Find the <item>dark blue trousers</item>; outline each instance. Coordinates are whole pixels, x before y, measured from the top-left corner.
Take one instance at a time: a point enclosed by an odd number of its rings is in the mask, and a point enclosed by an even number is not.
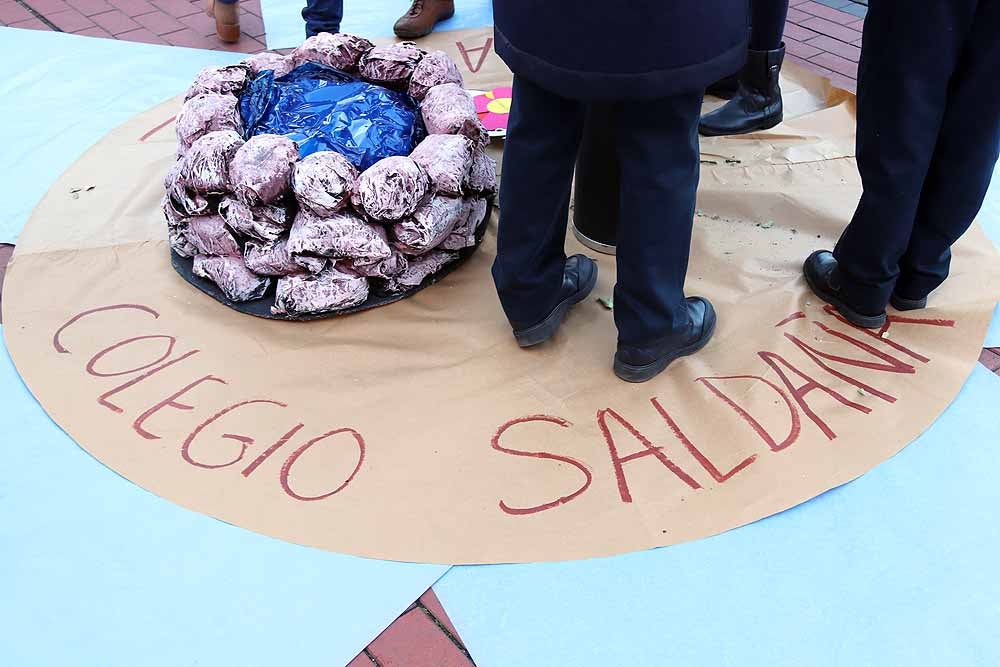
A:
[[[749,47],[752,51],[776,50],[781,47],[789,0],[751,0],[750,6],[751,29]]]
[[[689,254],[699,168],[697,129],[703,93],[699,91],[657,100],[613,103],[614,127],[621,166],[620,218],[617,241],[618,282],[614,294],[614,313],[621,343],[633,345],[648,344],[682,329],[688,322],[683,290]],[[573,173],[584,122],[585,103],[557,96],[521,77],[515,77],[501,183],[498,252],[492,272],[505,314],[514,326],[529,326],[542,320],[557,302],[566,256],[564,248]]]
[[[343,0],[307,0],[307,5],[301,14],[306,23],[306,36],[311,37],[321,32],[338,33],[343,16]]]
[[[952,244],[968,229],[981,207],[1000,149],[1000,0],[871,0],[864,28],[864,39],[859,69],[857,156],[864,192],[854,216],[834,251],[843,277],[845,296],[860,312],[881,313],[894,289],[903,298],[922,299],[943,282],[949,271]]]

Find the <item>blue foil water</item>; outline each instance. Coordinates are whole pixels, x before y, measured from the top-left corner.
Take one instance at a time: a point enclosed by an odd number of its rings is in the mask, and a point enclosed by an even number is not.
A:
[[[361,171],[383,158],[410,154],[424,134],[418,105],[409,95],[368,83],[340,71],[314,63],[306,63],[277,80],[271,70],[263,71],[247,88],[240,99],[240,110],[244,123],[245,138],[262,134],[282,134],[297,142],[301,157],[320,151],[332,150],[341,153]]]

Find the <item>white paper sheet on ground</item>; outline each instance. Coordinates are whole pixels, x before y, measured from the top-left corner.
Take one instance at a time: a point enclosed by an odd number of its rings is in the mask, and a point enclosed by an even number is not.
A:
[[[772,518],[706,540],[603,560],[516,566],[456,567],[434,587],[479,667],[521,667],[633,665],[752,666],[931,665],[1000,665],[1000,580],[995,575],[1000,538],[995,515],[1000,499],[995,470],[1000,422],[1000,379],[978,366],[952,406],[917,442],[858,480]]]
[[[3,158],[0,162],[0,242],[14,242],[32,210],[56,178],[88,148],[115,127],[144,110],[184,91],[202,67],[237,62],[245,55],[75,36],[67,34],[0,27],[0,56],[5,74],[0,80],[0,144],[3,148]]]
[[[0,663],[13,666],[98,665],[111,667],[209,665],[271,666],[276,665],[345,665],[448,568],[362,559],[296,546],[249,532],[173,505],[131,484],[89,456],[52,423],[21,382],[4,349],[0,348],[0,445],[6,469],[0,481]]]
[[[371,38],[392,36],[394,23],[410,7],[410,0],[345,0],[344,14],[341,31]],[[300,15],[306,0],[261,0],[261,4],[266,31],[266,40],[268,49],[296,48],[305,38],[305,23]],[[492,0],[457,0],[455,17],[438,24],[436,30],[443,31],[491,26],[493,22]]]

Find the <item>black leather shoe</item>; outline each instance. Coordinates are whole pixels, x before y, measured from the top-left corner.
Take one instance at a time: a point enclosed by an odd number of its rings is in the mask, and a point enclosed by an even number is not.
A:
[[[878,329],[885,325],[886,319],[885,312],[873,315],[869,315],[859,312],[845,301],[841,296],[842,284],[837,265],[837,261],[830,251],[820,250],[811,254],[804,263],[803,272],[807,282],[812,291],[824,301],[832,305],[851,323],[863,328]]]
[[[889,300],[891,304],[897,311],[908,311],[926,308],[927,304],[927,298],[915,299],[908,299],[893,293]]]
[[[679,335],[673,335],[647,347],[638,347],[619,345],[614,360],[613,370],[620,379],[633,383],[646,382],[665,370],[669,364],[678,358],[693,354],[705,346],[713,336],[717,320],[715,311],[711,303],[703,297],[690,297],[686,299],[690,320],[688,328]]]
[[[708,95],[727,100],[732,99],[737,93],[739,89],[739,76],[738,73],[726,77],[710,85],[706,90],[706,95]]]
[[[590,293],[596,284],[599,268],[594,260],[581,254],[570,256],[566,261],[560,295],[560,301],[540,323],[521,328],[514,326],[513,332],[518,345],[523,348],[534,346],[549,340],[556,332],[572,306],[584,300]]]
[[[747,63],[739,75],[739,89],[733,98],[722,107],[702,117],[698,131],[705,136],[724,136],[745,134],[771,128],[783,121],[783,106],[779,82],[779,75],[785,52],[784,43],[779,49],[771,51],[749,51]]]

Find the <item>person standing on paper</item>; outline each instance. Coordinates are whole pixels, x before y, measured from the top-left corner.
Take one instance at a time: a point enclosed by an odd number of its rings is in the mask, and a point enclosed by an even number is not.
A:
[[[789,0],[751,0],[751,31],[747,63],[739,72],[711,85],[706,92],[711,95],[729,100],[725,105],[703,117],[700,126],[700,133],[705,136],[717,136],[747,134],[777,126],[783,119],[783,106],[779,82],[779,76],[785,53],[783,34],[788,8]]]
[[[340,27],[343,16],[343,0],[307,0],[307,4],[302,12],[302,16],[306,23],[306,38],[311,37],[323,32],[335,34],[340,32]]]
[[[620,223],[617,240],[618,283],[614,295],[614,315],[619,334],[613,369],[621,379],[636,382],[649,380],[680,356],[691,354],[707,344],[715,329],[716,316],[711,304],[702,297],[685,298],[684,290],[699,173],[698,121],[705,87],[742,66],[747,51],[746,5],[725,0],[636,0],[612,12],[595,0],[494,0],[496,51],[514,73],[513,100],[505,148],[497,256],[492,270],[497,292],[519,346],[537,345],[553,337],[570,307],[586,298],[596,283],[597,263],[581,254],[566,258],[564,245],[573,172],[588,102],[610,103],[621,169]]]
[[[832,253],[823,249],[812,254],[804,264],[805,278],[814,292],[857,326],[879,329],[886,322],[886,304],[904,312],[926,307],[928,295],[944,282],[949,272],[951,247],[970,226],[983,204],[1000,148],[1000,0],[871,0],[864,26],[858,85],[856,156],[864,190],[855,214]]]

